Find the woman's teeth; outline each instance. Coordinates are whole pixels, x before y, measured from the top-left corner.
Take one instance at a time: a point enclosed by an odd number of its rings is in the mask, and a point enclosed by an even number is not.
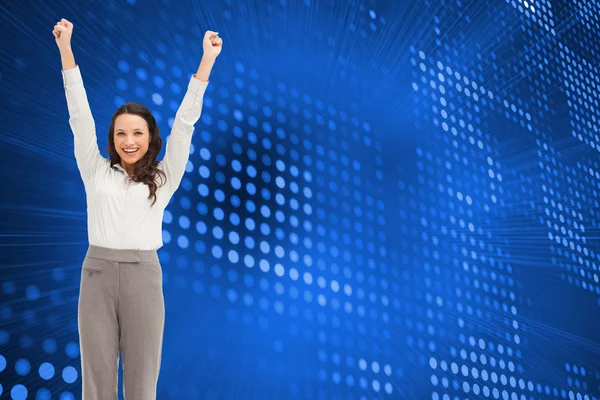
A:
[[[139,149],[123,149],[124,152],[130,154],[136,153]]]

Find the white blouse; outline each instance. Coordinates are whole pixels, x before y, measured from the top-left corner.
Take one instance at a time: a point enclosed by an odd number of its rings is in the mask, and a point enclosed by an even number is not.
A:
[[[202,82],[194,76],[191,77],[184,97],[175,117],[170,135],[166,143],[165,156],[158,166],[166,175],[166,184],[156,190],[157,200],[152,207],[147,185],[140,183],[128,183],[127,174],[120,165],[110,166],[110,160],[101,156],[98,148],[95,124],[89,105],[79,66],[70,69],[62,71],[65,91],[70,119],[69,123],[74,135],[74,151],[76,162],[84,184],[86,195],[88,219],[88,239],[90,245],[116,249],[156,250],[162,246],[162,223],[164,211],[182,179],[188,161],[194,125],[200,118],[204,95],[208,82]]]

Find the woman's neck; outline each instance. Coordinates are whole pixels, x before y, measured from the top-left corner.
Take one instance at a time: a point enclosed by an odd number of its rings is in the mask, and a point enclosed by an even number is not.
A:
[[[134,165],[128,164],[122,161],[121,162],[121,166],[127,173],[130,177],[133,176],[134,170]]]

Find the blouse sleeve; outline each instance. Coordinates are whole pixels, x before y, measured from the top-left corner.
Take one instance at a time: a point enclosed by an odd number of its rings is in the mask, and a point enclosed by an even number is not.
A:
[[[99,167],[105,160],[101,155],[98,147],[95,123],[90,109],[79,66],[62,71],[64,87],[69,115],[69,122],[74,138],[74,153],[77,165],[84,184],[89,183]]]
[[[201,114],[205,92],[209,82],[200,81],[194,74],[189,81],[187,90],[175,116],[170,135],[167,141],[165,153],[162,163],[162,168],[166,175],[167,180],[166,185],[172,194],[176,191],[183,177],[189,157],[191,142],[195,124],[199,119]]]

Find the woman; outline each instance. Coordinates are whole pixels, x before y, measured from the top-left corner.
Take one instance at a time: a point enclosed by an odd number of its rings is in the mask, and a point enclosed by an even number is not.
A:
[[[124,374],[123,390],[126,400],[142,400],[155,399],[161,359],[164,322],[164,302],[162,288],[162,272],[156,250],[162,246],[162,226],[163,212],[180,183],[188,160],[194,125],[199,119],[210,72],[223,46],[217,32],[207,31],[203,40],[204,53],[197,72],[190,79],[185,95],[175,117],[163,160],[159,163],[156,158],[161,149],[162,143],[155,119],[145,106],[135,103],[128,103],[120,107],[113,115],[108,134],[110,159],[103,158],[98,150],[95,126],[79,68],[75,61],[71,46],[73,24],[63,19],[54,26],[53,33],[61,55],[63,80],[70,118],[69,123],[74,135],[74,154],[85,188],[87,200],[89,248],[83,263],[78,308],[78,321],[84,400],[117,400],[118,358],[121,353]]]

